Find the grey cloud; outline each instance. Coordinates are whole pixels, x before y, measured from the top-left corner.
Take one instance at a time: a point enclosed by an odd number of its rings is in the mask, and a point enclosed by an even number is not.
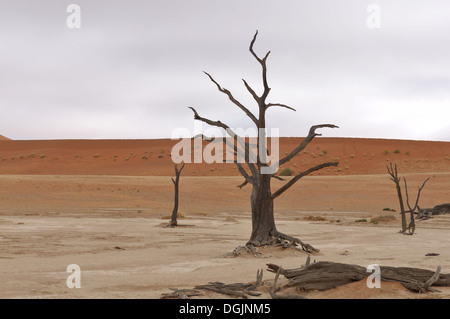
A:
[[[268,62],[271,91],[270,101],[290,104],[297,109],[295,113],[282,109],[270,111],[269,125],[281,127],[282,135],[295,136],[305,135],[310,125],[323,122],[336,122],[341,129],[324,132],[324,136],[382,137],[450,140],[449,125],[442,124],[434,131],[424,130],[419,137],[410,122],[393,128],[392,123],[369,104],[354,104],[358,97],[371,97],[403,109],[409,102],[420,108],[420,101],[432,103],[434,111],[448,117],[450,50],[448,42],[450,4],[446,1],[378,1],[382,11],[381,29],[373,30],[366,27],[367,4],[360,1],[245,1],[235,0],[224,2],[206,0],[176,1],[76,1],[82,8],[82,28],[70,31],[65,25],[67,3],[48,0],[32,2],[19,0],[15,1],[1,1],[0,22],[0,134],[15,138],[136,138],[169,137],[173,129],[185,125],[189,130],[193,125],[193,118],[188,106],[195,106],[200,113],[215,119],[220,119],[232,126],[251,125],[247,118],[222,95],[201,71],[208,71],[252,110],[257,109],[242,84],[243,77],[257,89],[261,89],[259,65],[248,52],[249,43],[256,29],[260,31],[255,48],[259,55],[271,50]],[[418,119],[411,114],[407,119],[414,123]]]

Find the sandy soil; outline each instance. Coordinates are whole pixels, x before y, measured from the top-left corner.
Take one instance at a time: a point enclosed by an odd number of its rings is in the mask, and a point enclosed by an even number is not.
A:
[[[287,268],[299,267],[307,260],[304,253],[280,248],[260,249],[266,259],[247,256],[226,259],[222,256],[248,240],[251,227],[248,198],[249,190],[234,187],[242,181],[240,177],[183,177],[181,187],[181,228],[164,228],[172,208],[172,185],[168,177],[98,176],[62,176],[0,175],[0,264],[1,298],[158,298],[170,288],[189,288],[212,281],[228,283],[254,281],[257,269],[266,269],[266,263],[275,263]],[[298,237],[320,249],[320,253],[313,257],[317,261],[324,260],[357,264],[364,266],[371,264],[418,267],[433,270],[440,264],[444,273],[450,273],[450,215],[442,216],[418,223],[415,236],[406,236],[398,233],[400,221],[396,213],[382,210],[397,207],[394,185],[386,175],[333,176],[307,177],[275,202],[278,230]],[[363,281],[324,292],[308,292],[308,298],[450,298],[450,288],[441,289],[441,293],[418,295],[405,290],[401,285],[382,283],[381,289],[368,289]],[[422,196],[424,206],[448,201],[450,173],[407,174],[408,181],[413,185],[433,175]],[[68,264],[78,264],[81,268],[81,289],[69,289],[66,285]],[[264,271],[264,278],[269,286],[273,282],[274,274]],[[377,224],[370,223],[381,216],[391,216]],[[204,298],[222,298],[224,297],[206,292]],[[431,252],[440,254],[434,257],[424,256]],[[262,297],[268,297],[267,292],[261,287]],[[368,222],[355,222],[364,218]]]
[[[235,188],[243,181],[232,164],[190,164],[183,170],[180,186],[180,228],[165,228],[173,206],[173,187],[170,177],[174,173],[169,151],[176,140],[87,140],[13,141],[0,137],[0,298],[158,298],[170,288],[189,288],[212,281],[229,283],[254,281],[258,269],[265,269],[268,262],[292,269],[305,263],[306,255],[298,251],[279,248],[261,248],[264,259],[245,255],[235,258],[224,258],[225,254],[249,240],[251,226],[249,200],[251,187]],[[392,162],[398,163],[400,175],[406,177],[413,198],[417,188],[427,177],[431,177],[422,193],[420,206],[429,207],[450,201],[450,142],[317,138],[309,148],[288,165],[296,171],[327,161],[340,161],[340,166],[304,178],[275,201],[277,226],[280,231],[296,236],[321,250],[313,259],[350,263],[365,266],[372,264],[419,267],[434,270],[440,264],[444,273],[450,273],[450,214],[419,222],[414,236],[399,235],[400,222],[398,213],[384,209],[399,209],[395,187],[386,174],[386,165]],[[394,283],[382,283],[381,289],[369,289],[363,281],[324,292],[307,292],[308,298],[450,298],[450,288],[443,288],[441,293],[422,295],[414,294]],[[69,289],[66,284],[68,264],[78,264],[81,268],[81,289]],[[300,142],[298,138],[282,138],[280,154],[286,154]],[[275,274],[264,271],[267,286],[272,283]],[[206,292],[203,298],[221,298],[225,297]],[[273,191],[285,183],[274,180]],[[267,291],[261,286],[262,297],[268,297]],[[428,253],[438,253],[435,257],[424,256]]]
[[[172,146],[179,142],[168,139],[150,140],[71,140],[17,141],[0,139],[0,174],[95,175],[171,176],[175,173],[170,156]],[[341,175],[386,174],[386,164],[397,163],[401,173],[450,172],[450,142],[441,142],[373,139],[327,138],[318,137],[312,141],[304,151],[284,166],[298,172],[324,162],[340,162],[339,166],[313,173],[313,175]],[[183,176],[240,176],[234,164],[215,163],[206,165],[191,163],[183,171]],[[283,157],[300,144],[303,138],[280,138],[279,156]],[[191,155],[195,148],[192,141]]]

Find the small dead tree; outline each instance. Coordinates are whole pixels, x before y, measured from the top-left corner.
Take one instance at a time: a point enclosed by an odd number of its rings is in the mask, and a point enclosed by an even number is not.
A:
[[[398,177],[397,170],[397,165],[393,166],[391,162],[389,167],[388,165],[387,168],[388,172],[391,177],[390,179],[395,183],[400,206],[401,222],[402,229],[401,232],[405,233],[407,228],[406,223],[406,215],[403,201],[401,189],[400,184],[400,178]]]
[[[339,162],[330,162],[321,164],[308,169],[295,175],[275,192],[271,192],[271,179],[279,177],[272,173],[267,173],[268,163],[266,156],[268,156],[266,128],[266,113],[269,108],[279,107],[295,111],[295,109],[287,105],[279,103],[269,103],[267,99],[271,90],[267,78],[267,61],[270,51],[262,58],[255,53],[254,46],[258,33],[256,32],[250,44],[249,50],[251,54],[261,66],[263,91],[259,95],[246,80],[242,80],[245,87],[256,103],[258,114],[254,113],[236,99],[230,91],[223,87],[209,74],[204,72],[221,93],[225,94],[232,103],[244,112],[255,125],[258,133],[256,153],[252,155],[250,149],[255,150],[254,144],[250,144],[246,139],[240,136],[226,124],[219,120],[215,121],[201,116],[194,108],[190,107],[194,114],[194,119],[222,129],[229,135],[230,139],[226,138],[224,142],[234,150],[234,155],[238,156],[241,149],[245,151],[245,161],[234,160],[238,170],[244,178],[244,182],[237,187],[242,187],[248,184],[252,186],[251,198],[252,226],[251,236],[247,244],[254,247],[275,244],[281,241],[295,245],[299,244],[305,252],[317,252],[318,250],[297,238],[286,235],[278,231],[275,225],[274,212],[274,200],[281,195],[303,177],[327,167],[337,166]],[[338,128],[332,124],[320,124],[311,127],[307,136],[298,146],[284,157],[278,160],[274,166],[278,167],[288,162],[301,152],[315,137],[322,135],[315,131],[322,128]],[[243,168],[245,163],[247,170]]]
[[[391,163],[387,168],[388,173],[391,177],[390,179],[395,183],[401,211],[400,214],[401,214],[402,226],[401,233],[406,234],[413,235],[415,231],[415,221],[414,214],[419,214],[415,210],[419,208],[418,204],[420,197],[421,192],[424,187],[426,183],[430,178],[429,176],[418,189],[418,192],[414,206],[415,207],[410,207],[408,191],[406,178],[403,178],[404,182],[406,198],[406,202],[409,210],[405,210],[400,183],[400,179],[397,172],[397,165]],[[406,226],[407,222],[406,221],[406,213],[410,212],[410,222],[408,226]]]
[[[178,207],[179,203],[179,181],[181,172],[185,165],[183,162],[183,164],[179,170],[178,169],[177,164],[175,164],[175,179],[171,178],[172,181],[174,185],[175,190],[174,199],[174,206],[172,214],[170,223],[169,224],[170,227],[174,227],[177,226]]]

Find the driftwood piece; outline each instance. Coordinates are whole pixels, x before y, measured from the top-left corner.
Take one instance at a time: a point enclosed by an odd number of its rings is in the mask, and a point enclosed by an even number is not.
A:
[[[282,270],[282,267],[280,266],[277,271],[275,276],[272,291],[271,289],[267,287],[267,289],[273,300],[274,299],[306,299],[306,297],[299,295],[280,295],[276,293],[277,291],[277,281]]]
[[[447,203],[443,204],[437,205],[432,208],[428,208],[422,209],[419,207],[416,219],[421,220],[425,220],[431,218],[433,217],[431,216],[437,215],[450,214],[450,203]]]
[[[247,299],[248,295],[253,296],[260,296],[262,293],[252,291],[262,285],[263,271],[262,269],[257,271],[256,281],[252,283],[241,283],[225,284],[221,282],[211,282],[206,285],[199,285],[195,287],[195,289],[202,290],[207,290],[226,295],[234,297]]]
[[[168,288],[173,291],[170,293],[164,293],[161,297],[161,299],[189,299],[190,297],[197,296],[201,296],[204,294],[203,293],[195,289],[182,289]]]
[[[267,264],[269,271],[277,273],[278,271],[289,280],[289,286],[295,286],[299,289],[306,290],[327,290],[356,281],[364,280],[369,274],[366,268],[361,266],[355,265],[321,261],[305,267],[290,269],[282,269],[278,266],[273,264]],[[418,268],[381,266],[381,281],[395,281],[400,282],[403,286],[411,291],[418,292],[434,291],[430,287],[431,285],[438,286],[450,286],[450,275],[446,274],[439,274],[440,266],[437,272]]]

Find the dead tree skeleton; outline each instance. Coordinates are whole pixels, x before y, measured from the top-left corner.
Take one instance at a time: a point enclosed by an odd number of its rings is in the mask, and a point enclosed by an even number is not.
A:
[[[175,164],[175,181],[173,178],[171,179],[174,185],[175,192],[174,193],[174,206],[173,211],[171,216],[171,220],[169,224],[170,227],[174,227],[177,226],[178,205],[179,201],[179,181],[181,172],[185,165],[183,162],[183,164],[179,170],[178,169],[177,164]]]
[[[397,173],[397,167],[396,163],[393,167],[392,162],[387,168],[388,172],[391,177],[390,179],[395,183],[400,206],[402,223],[402,228],[401,233],[413,235],[415,231],[415,223],[414,214],[419,214],[415,210],[419,208],[418,204],[420,197],[421,192],[424,187],[426,183],[430,178],[429,176],[418,189],[418,192],[414,206],[415,207],[410,207],[408,191],[406,178],[403,178],[405,187],[406,201],[409,210],[405,211],[402,195],[400,184],[400,179]],[[410,213],[410,221],[409,226],[406,226],[406,213],[408,212]]]
[[[204,72],[217,87],[219,91],[227,96],[229,100],[246,114],[256,126],[258,132],[256,161],[250,161],[248,157],[251,146],[247,141],[238,135],[227,125],[220,121],[214,121],[201,116],[193,107],[189,107],[194,113],[194,119],[222,129],[232,138],[235,155],[237,155],[239,146],[245,150],[245,162],[234,161],[240,174],[244,177],[244,181],[239,187],[241,188],[248,184],[252,185],[251,201],[252,221],[252,233],[247,244],[255,247],[288,240],[293,246],[299,244],[305,252],[314,252],[318,250],[298,239],[282,233],[276,229],[274,217],[274,200],[281,195],[303,177],[326,167],[337,166],[339,162],[328,162],[317,165],[292,177],[287,183],[274,192],[271,191],[271,179],[278,176],[274,174],[264,174],[263,169],[268,166],[265,156],[268,154],[266,136],[266,111],[272,107],[280,107],[295,111],[295,109],[285,104],[266,102],[271,89],[267,79],[267,61],[270,51],[261,59],[253,49],[258,34],[257,30],[250,44],[249,51],[261,66],[262,74],[263,92],[259,96],[246,80],[242,80],[245,87],[257,104],[259,112],[258,117],[237,100],[230,91],[223,87],[208,73]],[[298,146],[283,158],[278,159],[276,168],[288,162],[302,151],[317,136],[321,136],[315,131],[321,128],[338,128],[332,124],[320,124],[311,127],[307,136]],[[247,169],[242,165],[246,165]]]

